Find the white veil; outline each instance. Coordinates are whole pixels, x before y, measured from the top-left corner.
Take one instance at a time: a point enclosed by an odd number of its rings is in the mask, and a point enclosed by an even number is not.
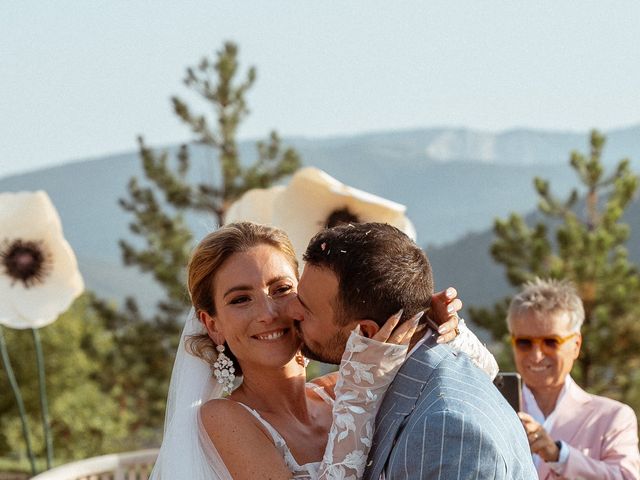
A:
[[[199,410],[201,405],[210,399],[222,397],[222,387],[212,377],[210,366],[203,360],[185,351],[185,341],[188,336],[206,333],[203,325],[198,321],[192,307],[186,320],[180,340],[173,369],[167,401],[163,441],[155,465],[151,474],[151,480],[177,480],[181,479],[200,480],[233,480],[219,455],[200,424]]]

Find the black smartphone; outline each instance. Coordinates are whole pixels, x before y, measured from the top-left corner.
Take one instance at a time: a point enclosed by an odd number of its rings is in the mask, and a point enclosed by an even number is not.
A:
[[[522,382],[520,374],[513,372],[507,372],[503,373],[499,373],[494,380],[494,384],[503,396],[516,412],[522,411]]]

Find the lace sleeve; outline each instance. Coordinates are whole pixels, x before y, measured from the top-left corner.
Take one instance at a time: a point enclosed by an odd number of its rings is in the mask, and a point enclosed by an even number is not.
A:
[[[463,352],[469,356],[474,364],[487,373],[493,381],[499,370],[498,365],[494,357],[467,326],[463,319],[460,317],[458,326],[460,333],[456,338],[447,344],[451,348],[458,351]]]
[[[373,428],[377,410],[386,391],[406,357],[408,347],[404,346],[379,342],[362,336],[358,328],[351,333],[343,355],[335,390],[335,402],[333,408],[333,422],[324,456],[318,471],[318,480],[354,480],[362,478],[373,435]]]

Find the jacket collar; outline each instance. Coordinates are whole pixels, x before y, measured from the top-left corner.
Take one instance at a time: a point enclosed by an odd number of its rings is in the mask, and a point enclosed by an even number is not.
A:
[[[434,369],[450,351],[447,347],[436,343],[436,336],[430,336],[407,359],[396,375],[386,394],[376,418],[376,428],[364,476],[364,480],[378,479],[385,466],[399,431],[404,424],[407,416],[412,413],[418,400]]]

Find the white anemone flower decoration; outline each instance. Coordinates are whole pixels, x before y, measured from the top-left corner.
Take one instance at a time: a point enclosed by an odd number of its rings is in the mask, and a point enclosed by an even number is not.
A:
[[[61,313],[67,310],[72,302],[83,291],[84,286],[73,251],[63,235],[61,221],[48,195],[43,191],[34,192],[0,193],[0,324],[14,329],[41,328],[55,321]]]
[[[317,168],[307,167],[299,170],[294,174],[287,186],[277,186],[266,189],[251,189],[231,205],[225,217],[225,223],[248,221],[276,226],[284,230],[288,235],[300,260],[311,238],[322,229],[344,223],[379,222],[389,224],[396,227],[415,240],[416,236],[415,228],[406,215],[406,206],[346,185]]]
[[[0,193],[0,357],[4,366],[19,409],[23,433],[30,462],[32,474],[36,475],[36,466],[23,399],[13,370],[1,326],[17,329],[31,329],[35,346],[43,427],[47,456],[47,468],[51,468],[53,461],[53,448],[47,404],[43,353],[38,329],[54,322],[83,291],[84,286],[73,251],[63,235],[61,221],[48,195],[43,191],[34,192]]]

